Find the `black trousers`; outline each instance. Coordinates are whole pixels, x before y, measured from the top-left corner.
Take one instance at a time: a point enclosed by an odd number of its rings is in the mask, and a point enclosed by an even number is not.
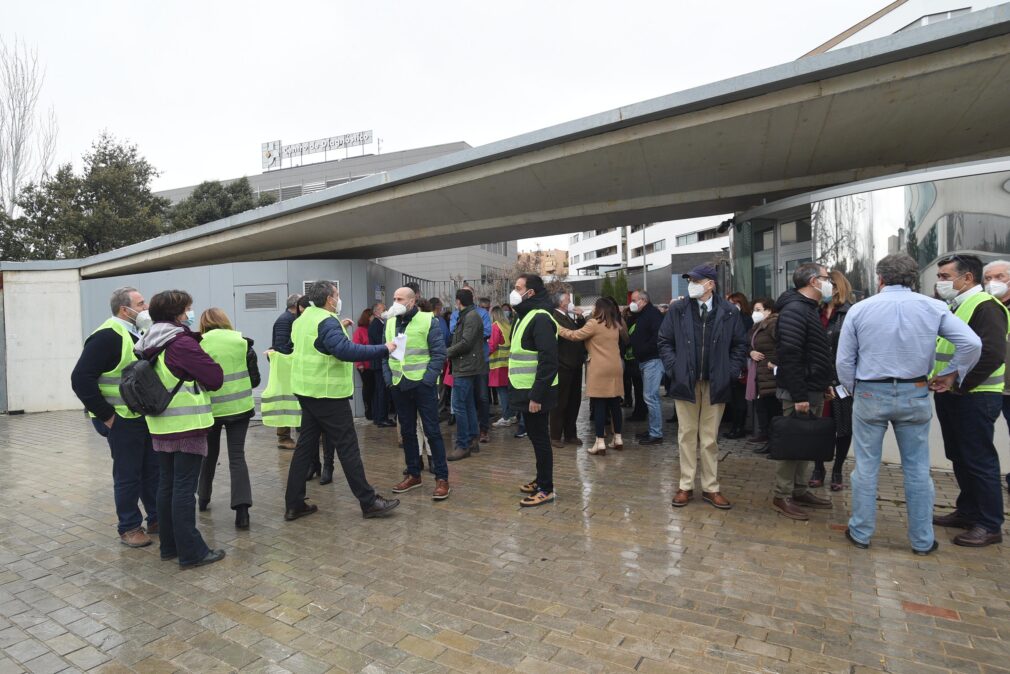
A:
[[[755,435],[769,435],[770,427],[770,422],[773,417],[782,415],[782,405],[780,400],[773,394],[763,395],[754,401],[757,424],[760,427],[755,429]]]
[[[217,419],[207,434],[208,452],[202,463],[198,488],[198,496],[201,501],[210,502],[212,493],[212,486],[220,453],[222,427],[226,433],[228,459],[231,489],[231,508],[235,509],[241,506],[252,506],[252,497],[250,479],[244,451],[244,445],[250,420],[246,418],[225,423]]]
[[[576,369],[558,368],[558,405],[549,414],[550,437],[554,440],[573,440],[577,437],[576,422],[579,412],[582,394],[582,367]]]
[[[535,480],[540,490],[549,493],[554,492],[553,477],[553,451],[548,430],[549,422],[547,412],[530,413],[527,407],[523,412],[528,436],[533,446],[536,463],[536,476]]]
[[[595,433],[597,438],[601,438],[605,437],[606,428],[608,420],[612,422],[615,434],[620,434],[622,430],[623,416],[619,397],[609,398],[597,398],[595,397],[591,399],[594,412],[594,417]]]
[[[644,397],[644,387],[643,380],[639,366],[638,361],[634,360],[630,361],[625,361],[625,376],[629,383],[633,394],[634,405],[632,413],[633,417],[642,419],[646,419],[648,415],[648,410],[645,404]],[[630,399],[626,393],[626,401]]]
[[[350,399],[320,399],[298,395],[298,399],[302,410],[302,425],[297,444],[289,468],[285,501],[288,509],[297,509],[304,503],[306,492],[306,476],[313,459],[318,457],[320,437],[322,432],[334,443],[337,455],[349,487],[363,509],[369,507],[375,499],[375,491],[366,478],[354,425]]]
[[[372,369],[359,369],[357,371],[361,380],[361,391],[362,399],[365,409],[365,416],[367,420],[372,420],[375,391],[375,378],[372,373]]]
[[[729,405],[727,405],[725,417],[730,421],[732,430],[743,430],[745,426],[747,414],[746,385],[737,380],[733,380],[730,385],[731,399]]]

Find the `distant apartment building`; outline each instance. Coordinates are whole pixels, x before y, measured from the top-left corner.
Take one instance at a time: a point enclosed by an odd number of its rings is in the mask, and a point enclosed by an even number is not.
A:
[[[518,253],[518,263],[521,268],[535,270],[540,276],[563,278],[569,274],[569,252],[561,249],[550,249],[524,252]]]

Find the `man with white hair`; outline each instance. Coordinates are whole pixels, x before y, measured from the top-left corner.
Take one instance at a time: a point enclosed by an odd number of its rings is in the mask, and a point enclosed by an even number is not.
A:
[[[999,301],[1010,310],[1010,261],[1004,260],[999,260],[988,263],[983,270],[983,278],[985,291]],[[1007,349],[1005,379],[1002,401],[1002,413],[1010,429],[1010,341],[1008,341]],[[1010,492],[1010,473],[1005,478]]]

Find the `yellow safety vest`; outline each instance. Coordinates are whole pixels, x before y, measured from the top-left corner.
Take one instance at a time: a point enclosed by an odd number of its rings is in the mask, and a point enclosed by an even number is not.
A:
[[[624,355],[624,360],[629,361],[635,360],[633,348],[629,345],[626,349]],[[631,326],[628,330],[629,339],[634,332],[637,326],[637,323]]]
[[[297,398],[294,394],[291,383],[291,377],[294,355],[272,351],[268,356],[270,364],[269,379],[261,398],[261,411],[263,426],[287,428],[301,426],[301,409]]]
[[[133,350],[134,342],[127,328],[116,318],[110,317],[91,334],[104,329],[111,329],[120,336],[122,342],[120,360],[113,369],[102,373],[98,379],[99,390],[106,402],[113,406],[117,415],[124,418],[136,418],[141,416],[128,408],[121,396],[119,389],[122,379],[122,371],[131,363],[138,360]],[[94,418],[94,414],[89,413]]]
[[[503,322],[496,321],[495,323],[501,332],[504,340],[490,356],[489,362],[489,366],[492,370],[498,368],[507,367],[509,363],[511,336],[511,327]]]
[[[424,312],[418,311],[408,324],[405,331],[407,338],[405,349],[405,356],[403,362],[390,356],[388,363],[391,372],[392,384],[397,386],[403,377],[413,381],[422,381],[430,359],[430,355],[428,347],[428,336],[433,316],[432,312]],[[385,338],[387,343],[394,340],[396,325],[396,319],[391,317],[386,321],[385,332]]]
[[[984,302],[993,301],[1007,314],[1007,309],[995,298],[984,292],[978,292],[968,298],[958,306],[955,315],[967,324],[971,319],[976,308]],[[981,384],[970,391],[970,393],[987,392],[1002,393],[1005,385],[1004,378],[1007,364],[1003,361]],[[937,342],[934,367],[930,377],[934,377],[947,367],[955,352],[955,346],[950,341],[938,336]],[[1008,322],[1010,322],[1010,313],[1008,313]]]
[[[212,426],[214,421],[209,393],[197,385],[195,381],[185,381],[173,397],[167,409],[159,415],[149,415],[145,417],[151,435],[161,435],[208,428]],[[156,358],[154,369],[168,391],[172,391],[180,380],[170,372],[164,362],[166,352],[162,351]]]
[[[201,342],[202,349],[221,366],[224,374],[222,389],[210,393],[214,417],[224,417],[239,414],[254,409],[251,381],[247,367],[247,359],[248,344],[239,331],[223,329],[213,329],[203,335]]]
[[[521,390],[531,390],[535,379],[539,357],[539,352],[525,349],[522,345],[522,338],[525,330],[535,315],[540,314],[546,314],[555,325],[555,338],[558,333],[558,326],[557,322],[550,313],[542,309],[533,309],[524,316],[517,326],[512,336],[510,357],[508,361],[509,373],[509,382],[513,388]],[[551,386],[558,386],[558,378],[556,374]]]
[[[314,344],[318,337],[319,324],[329,318],[340,318],[320,308],[309,306],[293,324],[292,335],[294,363],[291,376],[292,391],[296,394],[319,399],[350,398],[354,392],[352,363],[341,361],[331,355],[322,353],[316,349]],[[346,330],[341,323],[340,327],[347,336]]]

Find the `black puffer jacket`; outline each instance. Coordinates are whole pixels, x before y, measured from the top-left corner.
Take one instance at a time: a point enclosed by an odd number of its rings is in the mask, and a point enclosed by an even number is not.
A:
[[[779,317],[777,324],[777,371],[776,378],[778,387],[787,390],[793,402],[805,402],[809,400],[808,392],[822,392],[831,384],[833,373],[831,350],[827,333],[821,321],[818,302],[805,296],[795,289],[789,289],[777,301],[775,307]]]
[[[826,330],[831,351],[831,357],[830,361],[831,369],[831,385],[835,385],[839,384],[835,367],[838,346],[843,324],[847,313],[853,304],[847,302],[835,308],[828,320]]]

